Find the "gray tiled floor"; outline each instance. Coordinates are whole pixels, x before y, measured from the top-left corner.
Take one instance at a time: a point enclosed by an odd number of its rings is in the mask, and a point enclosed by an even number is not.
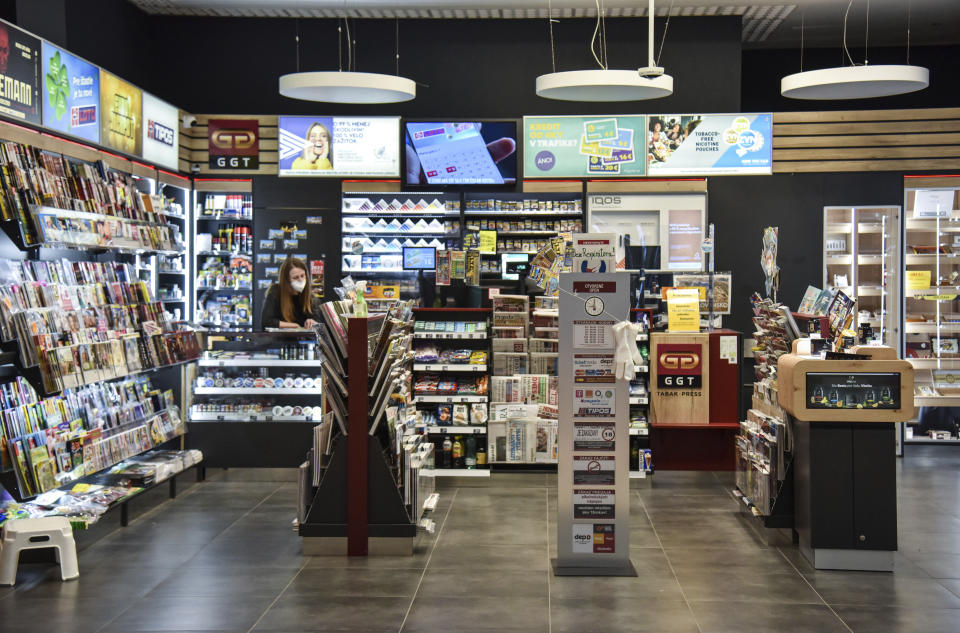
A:
[[[63,584],[51,565],[23,564],[15,588],[0,588],[0,629],[5,633],[33,632],[124,633],[155,631],[299,632],[315,631],[560,633],[589,631],[671,633],[958,633],[960,626],[960,450],[913,447],[899,464],[900,550],[895,574],[814,571],[792,546],[769,547],[738,517],[730,494],[731,474],[658,472],[648,484],[632,492],[631,550],[639,578],[554,578],[547,569],[555,550],[555,476],[542,474],[496,476],[484,487],[444,487],[436,513],[437,534],[421,536],[414,556],[360,559],[301,556],[298,537],[291,529],[295,492],[291,471],[219,471],[121,529],[117,528],[81,551],[81,579]]]

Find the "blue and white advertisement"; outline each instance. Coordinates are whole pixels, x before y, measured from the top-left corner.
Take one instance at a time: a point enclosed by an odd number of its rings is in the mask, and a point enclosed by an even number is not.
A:
[[[768,175],[772,173],[772,113],[759,114],[681,114],[649,115],[647,137],[648,176],[660,177],[727,175]]]
[[[143,139],[142,146],[142,155],[144,159],[157,165],[162,166],[175,170],[179,169],[179,110],[175,107],[144,91],[142,99],[142,117],[143,121],[142,130]]]
[[[398,177],[400,169],[399,117],[300,117],[280,116],[279,121],[279,176],[340,177]]]
[[[42,122],[45,127],[62,132],[96,143],[100,142],[100,109],[99,68],[43,40],[42,46],[41,69],[43,77],[43,109]]]

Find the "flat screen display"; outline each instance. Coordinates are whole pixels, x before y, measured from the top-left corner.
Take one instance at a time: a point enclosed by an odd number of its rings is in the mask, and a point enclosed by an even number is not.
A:
[[[432,247],[404,247],[403,248],[403,270],[434,270],[436,267],[436,248]]]
[[[900,373],[813,373],[807,372],[806,377],[807,409],[867,409],[896,410],[900,408]]]
[[[336,177],[397,177],[400,170],[399,147],[399,117],[283,116],[278,118],[279,136],[279,176]]]
[[[512,272],[508,272],[509,264],[514,263],[521,263],[526,264],[529,260],[529,255],[524,253],[505,253],[501,255],[501,278],[505,280],[519,280],[519,274]]]
[[[463,121],[459,122],[405,122],[405,177],[407,185],[508,185],[516,183],[517,171],[516,122]]]

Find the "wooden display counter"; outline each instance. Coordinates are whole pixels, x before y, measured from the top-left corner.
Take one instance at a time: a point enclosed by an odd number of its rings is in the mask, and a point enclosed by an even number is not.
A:
[[[735,470],[734,438],[739,428],[740,394],[740,364],[741,334],[731,329],[699,333],[653,333],[650,339],[650,440],[655,468],[665,470]]]
[[[897,542],[895,424],[913,417],[913,366],[897,358],[894,349],[879,347],[854,347],[854,353],[871,356],[871,360],[830,360],[798,355],[796,341],[793,353],[782,356],[778,362],[779,403],[794,419],[795,525],[802,553],[816,569],[892,571]]]

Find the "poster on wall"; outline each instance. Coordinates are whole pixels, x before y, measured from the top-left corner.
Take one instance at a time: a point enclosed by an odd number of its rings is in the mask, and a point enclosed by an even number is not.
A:
[[[108,72],[100,69],[100,98],[101,144],[119,151],[134,155],[140,155],[142,151],[142,93],[140,89]]]
[[[400,168],[399,147],[399,117],[288,117],[280,116],[279,121],[279,176],[343,177],[347,176],[382,177],[398,177]]]
[[[643,153],[643,143],[646,136],[646,116],[593,116],[589,117],[567,116],[552,117],[530,116],[523,120],[524,162],[524,178],[550,177],[594,178],[599,177],[637,177],[646,175],[646,160]]]
[[[143,124],[142,155],[145,160],[176,170],[179,168],[179,109],[149,94],[144,92],[142,98]]]
[[[646,144],[647,145],[648,176],[772,175],[772,114],[669,114],[649,116]]]
[[[44,82],[43,113],[42,120],[45,127],[69,134],[97,144],[100,140],[100,107],[99,68],[47,42],[42,42],[42,66]]]
[[[5,22],[0,22],[0,113],[15,119],[41,125],[40,70],[41,40]]]

